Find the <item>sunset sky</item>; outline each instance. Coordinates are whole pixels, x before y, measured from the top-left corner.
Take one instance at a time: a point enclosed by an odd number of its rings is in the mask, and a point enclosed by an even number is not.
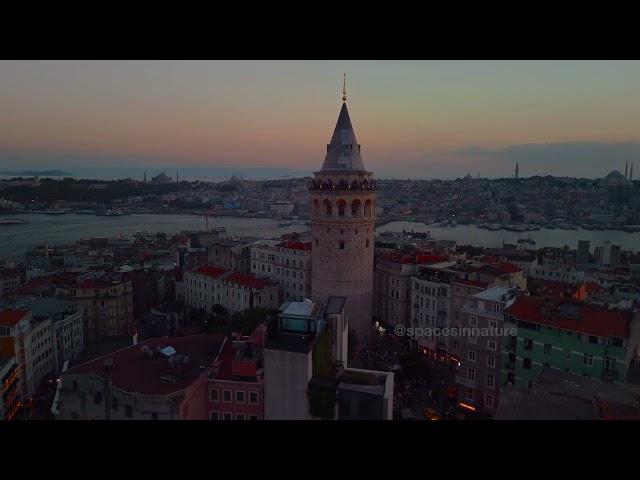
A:
[[[4,61],[0,63],[0,169],[128,166],[175,169],[190,166],[277,167],[312,172],[320,167],[340,109],[343,71],[347,73],[347,103],[366,166],[382,177],[453,178],[469,173],[490,177],[511,176],[515,162],[519,160],[521,175],[549,174],[601,177],[613,169],[624,170],[625,161],[635,161],[640,174],[640,61]]]

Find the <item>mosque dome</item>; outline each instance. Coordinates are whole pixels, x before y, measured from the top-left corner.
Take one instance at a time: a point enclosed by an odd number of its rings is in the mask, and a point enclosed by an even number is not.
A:
[[[617,170],[612,170],[604,179],[604,180],[606,184],[611,186],[622,185],[625,183],[625,178],[623,174],[619,171]]]

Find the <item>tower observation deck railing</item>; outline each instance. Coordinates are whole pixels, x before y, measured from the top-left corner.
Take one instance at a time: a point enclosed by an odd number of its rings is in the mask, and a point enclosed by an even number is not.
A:
[[[376,189],[376,184],[374,180],[370,181],[365,180],[361,181],[356,180],[349,182],[342,180],[336,183],[334,183],[329,180],[325,181],[313,180],[309,186],[309,191],[351,191],[349,190],[358,191],[371,191]]]

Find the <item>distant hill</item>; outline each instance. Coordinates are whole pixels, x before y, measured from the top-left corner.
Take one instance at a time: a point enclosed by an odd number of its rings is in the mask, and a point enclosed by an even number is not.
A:
[[[51,177],[68,176],[72,176],[72,174],[68,172],[61,170],[33,171],[30,170],[26,171],[0,171],[0,175],[7,176],[38,176]]]

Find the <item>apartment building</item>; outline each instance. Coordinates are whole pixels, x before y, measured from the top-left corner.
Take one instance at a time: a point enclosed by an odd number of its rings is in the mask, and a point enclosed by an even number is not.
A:
[[[257,277],[269,279],[279,286],[282,295],[280,301],[300,301],[311,297],[311,242],[302,242],[289,240],[271,245],[267,243],[262,243],[251,247],[251,274]]]
[[[267,308],[276,309],[279,304],[278,286],[267,280],[212,266],[206,265],[195,270],[185,272],[183,277],[185,294],[185,304],[190,307],[202,309],[212,313],[213,305],[220,304],[230,312],[243,311],[250,308]]]

